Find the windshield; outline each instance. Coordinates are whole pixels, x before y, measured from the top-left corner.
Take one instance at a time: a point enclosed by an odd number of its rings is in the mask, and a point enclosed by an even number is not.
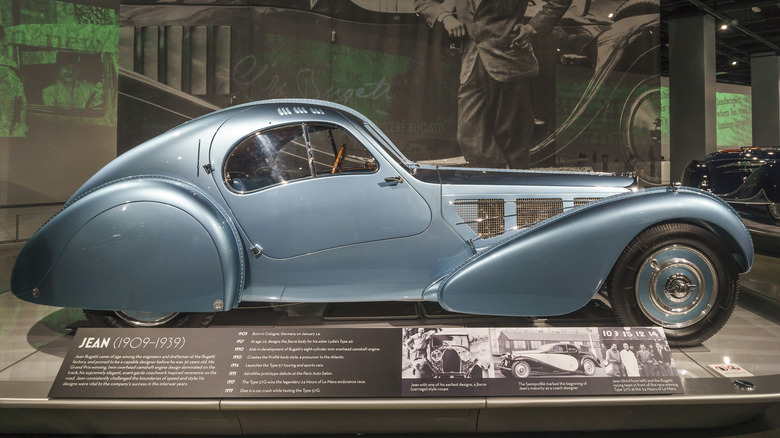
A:
[[[436,347],[440,346],[451,347],[457,346],[467,348],[469,347],[468,337],[464,335],[438,335],[434,336],[433,343]]]
[[[364,123],[365,128],[375,141],[381,145],[384,150],[388,151],[393,160],[408,169],[414,168],[417,164],[409,160],[401,153],[388,137],[371,123]]]

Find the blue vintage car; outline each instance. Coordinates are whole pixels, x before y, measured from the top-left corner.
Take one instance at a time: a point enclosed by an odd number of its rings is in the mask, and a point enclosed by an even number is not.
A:
[[[109,326],[204,326],[216,311],[229,311],[244,302],[316,302],[414,300],[439,302],[446,310],[479,314],[535,316],[565,314],[584,306],[599,290],[606,290],[619,319],[626,325],[661,325],[675,345],[699,344],[725,324],[736,302],[738,273],[751,269],[753,246],[746,228],[726,202],[702,190],[674,186],[637,191],[632,178],[598,173],[547,172],[439,167],[408,161],[372,121],[344,106],[315,100],[276,100],[231,107],[190,121],[125,153],[94,175],[24,247],[12,272],[12,290],[18,297],[35,303],[84,308],[91,322]]]
[[[701,160],[692,161],[684,170],[682,177],[682,184],[709,191],[723,198],[739,213],[752,235],[757,249],[772,253],[780,253],[780,148],[744,147],[733,149],[728,149],[709,154]]]

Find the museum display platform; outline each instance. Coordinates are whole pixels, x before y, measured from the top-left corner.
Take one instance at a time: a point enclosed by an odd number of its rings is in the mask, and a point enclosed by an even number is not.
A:
[[[416,432],[441,433],[688,428],[707,428],[740,423],[780,404],[780,325],[771,315],[760,314],[768,307],[765,297],[746,291],[728,324],[715,336],[697,348],[673,349],[672,355],[684,388],[683,394],[657,395],[410,398],[329,398],[268,399],[256,398],[171,399],[87,399],[48,398],[48,393],[71,343],[73,330],[87,325],[80,310],[38,306],[20,301],[10,293],[0,293],[0,318],[3,334],[0,340],[0,431],[8,433],[88,433],[109,434],[159,433],[182,434],[360,433]],[[312,304],[241,309],[214,317],[212,327],[323,327],[346,328],[411,327],[549,327],[616,326],[609,307],[594,300],[585,309],[566,316],[546,319],[495,318],[450,314],[434,306],[424,306],[410,302],[336,305]],[[737,364],[754,376],[737,379],[719,376],[709,365],[725,363]],[[752,391],[734,383],[739,380],[753,384]]]

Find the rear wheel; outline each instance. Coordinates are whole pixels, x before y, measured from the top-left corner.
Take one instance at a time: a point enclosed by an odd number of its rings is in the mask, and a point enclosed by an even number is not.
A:
[[[710,232],[694,225],[683,223],[671,223],[654,226],[640,233],[628,246],[618,260],[613,270],[609,297],[618,319],[627,326],[639,326],[656,325],[663,327],[670,345],[677,346],[691,346],[699,344],[713,335],[726,323],[735,306],[738,292],[738,271],[730,252],[720,240]]]
[[[468,376],[468,378],[476,380],[483,380],[484,378],[484,369],[479,365],[475,365],[472,369]]]
[[[192,328],[206,327],[212,320],[214,313],[194,313],[131,311],[108,311],[84,310],[85,315],[92,325],[99,327],[159,327]]]
[[[615,10],[613,18],[612,19],[616,22],[622,19],[640,15],[653,14],[658,14],[660,10],[660,0],[628,0]]]
[[[582,364],[582,369],[584,374],[588,376],[592,376],[595,374],[596,370],[596,364],[592,359],[586,358],[584,358]]]

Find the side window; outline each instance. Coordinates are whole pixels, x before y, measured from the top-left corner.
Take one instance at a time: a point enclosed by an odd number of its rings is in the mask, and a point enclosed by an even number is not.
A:
[[[317,176],[342,173],[372,172],[377,169],[376,160],[361,143],[345,131],[335,126],[323,125],[308,125],[309,140],[314,161],[314,168]]]
[[[311,176],[308,160],[303,125],[293,125],[260,132],[250,136],[233,148],[225,162],[224,173],[225,183],[238,192],[251,192],[270,185]]]

